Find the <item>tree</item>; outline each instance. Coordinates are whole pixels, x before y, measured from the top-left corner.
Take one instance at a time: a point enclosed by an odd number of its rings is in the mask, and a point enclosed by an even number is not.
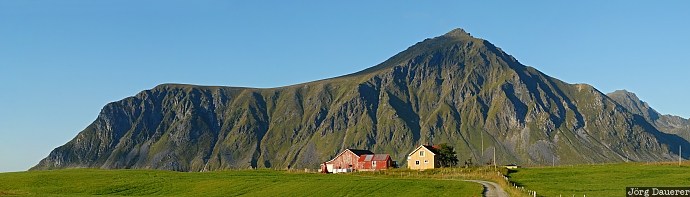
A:
[[[439,155],[438,161],[440,162],[440,166],[443,167],[449,167],[456,166],[458,162],[458,157],[457,159],[456,153],[453,147],[445,143],[441,144],[440,144],[438,149]]]

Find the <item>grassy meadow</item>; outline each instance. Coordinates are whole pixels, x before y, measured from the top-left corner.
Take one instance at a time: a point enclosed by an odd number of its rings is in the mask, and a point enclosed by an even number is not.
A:
[[[675,163],[622,163],[618,164],[583,165],[521,168],[509,173],[503,168],[500,173],[489,167],[465,168],[452,168],[417,171],[398,169],[375,172],[363,172],[344,174],[323,174],[269,170],[246,170],[207,172],[181,172],[150,170],[115,170],[81,169],[0,173],[0,196],[192,196],[481,196],[483,188],[480,184],[462,181],[471,179],[492,181],[502,185],[511,196],[528,196],[526,192],[518,191],[503,179],[503,174],[508,174],[510,181],[529,190],[537,191],[537,196],[625,196],[625,187],[668,186],[690,186],[690,162],[680,166]]]
[[[584,165],[531,168],[525,168],[519,169],[515,172],[510,173],[510,180],[530,190],[537,191],[537,196],[584,196],[625,196],[625,187],[634,187],[690,186],[690,163],[684,163],[681,167],[676,163],[622,163],[618,164]]]
[[[180,172],[149,170],[109,170],[87,169],[69,169],[64,170],[0,173],[0,196],[24,195],[29,196],[183,196],[481,196],[483,188],[479,184],[455,180],[442,180],[419,176],[398,177],[390,176],[375,176],[375,174],[327,174],[305,173],[269,170],[252,170],[205,172]]]

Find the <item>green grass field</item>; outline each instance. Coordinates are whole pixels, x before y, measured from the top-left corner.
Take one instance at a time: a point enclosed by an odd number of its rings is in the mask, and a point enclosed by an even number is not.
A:
[[[107,170],[85,169],[71,169],[67,170],[0,173],[0,196],[11,195],[46,196],[92,196],[96,195],[111,196],[259,196],[480,196],[483,189],[481,185],[457,180],[439,180],[421,177],[417,178],[407,178],[376,176],[365,176],[354,174],[314,174],[267,170],[252,170],[192,173],[148,170]]]
[[[526,194],[507,187],[491,168],[451,169],[429,170],[422,172],[399,169],[373,173],[369,172],[344,174],[320,174],[267,170],[250,170],[192,173],[150,170],[113,170],[79,169],[6,173],[0,173],[0,196],[11,195],[46,196],[233,196],[245,195],[250,196],[480,196],[483,188],[479,184],[462,181],[464,179],[478,179],[494,181],[504,186],[512,196],[526,196]],[[625,196],[625,187],[666,186],[690,186],[690,164],[686,163],[682,167],[672,164],[625,163],[620,164],[585,165],[533,168],[522,168],[509,174],[510,180],[530,190],[537,191],[538,196]]]
[[[528,168],[518,169],[517,172],[510,173],[510,180],[523,186],[527,189],[537,191],[537,196],[584,196],[625,196],[625,187],[632,187],[690,186],[690,167],[687,163],[682,166],[671,164],[624,163],[623,164],[584,165],[556,167]]]

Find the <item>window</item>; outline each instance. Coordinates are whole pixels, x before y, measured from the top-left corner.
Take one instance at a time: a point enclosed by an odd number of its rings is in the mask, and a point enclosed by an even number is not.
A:
[[[419,165],[420,163],[420,161],[418,159],[416,162],[416,165]]]
[[[424,157],[424,153],[425,155],[424,151],[420,151],[419,154],[420,157]]]
[[[428,160],[424,160],[424,163],[429,163]]]
[[[372,167],[375,168],[376,166],[376,161],[373,161],[372,163]]]

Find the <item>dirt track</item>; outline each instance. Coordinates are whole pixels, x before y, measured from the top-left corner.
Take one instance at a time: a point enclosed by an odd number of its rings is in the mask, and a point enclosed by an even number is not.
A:
[[[508,197],[509,195],[505,192],[501,186],[496,183],[487,181],[475,180],[466,180],[466,181],[479,183],[483,185],[484,187],[484,191],[483,193],[485,197]]]

